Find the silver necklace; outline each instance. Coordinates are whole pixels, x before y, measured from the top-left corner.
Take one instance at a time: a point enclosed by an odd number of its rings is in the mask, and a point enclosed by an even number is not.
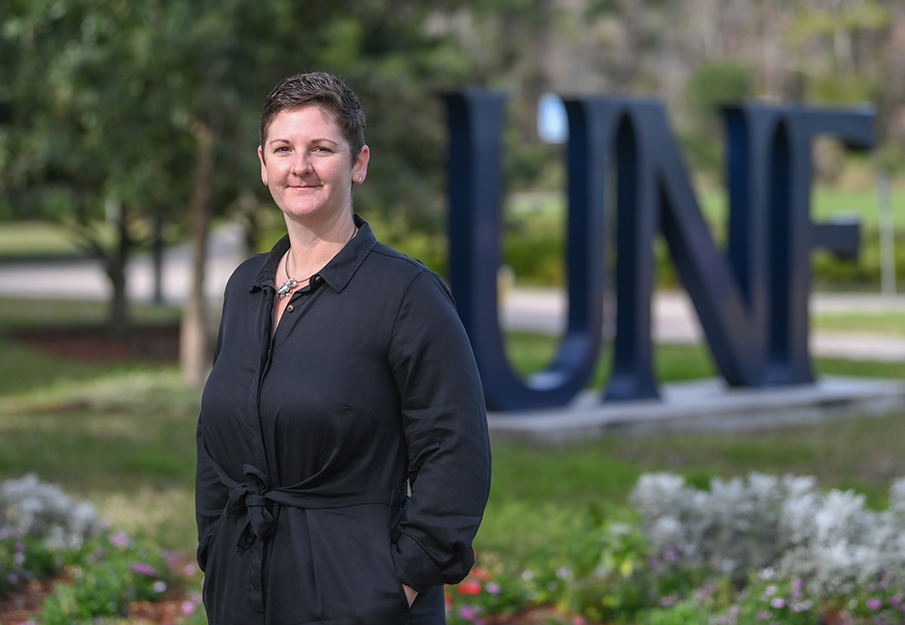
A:
[[[291,252],[291,247],[287,252],[284,258],[284,271],[288,279],[280,287],[277,293],[280,299],[281,300],[291,294],[293,288],[295,288],[299,284],[297,280],[289,276],[288,269],[288,258]]]
[[[288,269],[288,258],[291,252],[291,246],[284,257],[284,273],[286,274],[287,280],[282,284],[277,292],[280,299],[281,300],[292,293],[292,289],[299,285],[299,281],[289,276]],[[356,227],[353,234],[347,242],[352,240],[358,233],[359,229]]]

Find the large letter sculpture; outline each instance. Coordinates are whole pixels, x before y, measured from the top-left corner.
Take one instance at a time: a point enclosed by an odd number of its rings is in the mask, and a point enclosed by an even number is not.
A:
[[[730,203],[728,260],[718,251],[697,202],[661,105],[653,101],[595,97],[567,101],[570,132],[568,151],[568,325],[557,356],[547,370],[523,382],[508,365],[497,315],[496,271],[501,259],[500,170],[504,96],[482,92],[467,92],[446,97],[450,128],[450,282],[463,322],[472,340],[489,405],[498,410],[519,410],[563,405],[585,386],[599,356],[602,322],[605,173],[615,155],[617,211],[616,328],[612,373],[606,393],[607,400],[626,400],[657,397],[652,365],[651,298],[654,282],[653,240],[657,230],[664,234],[673,261],[700,318],[717,367],[729,384],[741,386],[806,383],[813,380],[807,346],[811,248],[821,245],[838,253],[851,254],[857,250],[857,225],[813,224],[810,220],[811,143],[816,134],[832,133],[854,148],[868,148],[871,142],[871,112],[817,111],[794,107],[741,106],[726,110],[728,180]]]

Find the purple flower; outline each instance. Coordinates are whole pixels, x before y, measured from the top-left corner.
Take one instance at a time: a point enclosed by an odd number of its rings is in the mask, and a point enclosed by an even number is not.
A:
[[[878,610],[882,607],[883,603],[882,599],[873,597],[867,599],[866,603],[867,607],[871,610]]]
[[[130,568],[133,573],[140,574],[150,576],[156,576],[156,569],[148,563],[141,562],[137,562],[132,564]]]
[[[803,580],[800,578],[794,578],[791,583],[791,588],[793,596],[797,597],[801,594],[803,587]]]
[[[125,548],[131,546],[131,540],[128,535],[125,531],[119,531],[109,536],[109,542],[116,547]]]
[[[893,606],[897,606],[901,604],[902,602],[901,598],[897,596],[894,595],[887,598],[887,602],[891,605]]]
[[[469,605],[464,605],[459,608],[459,615],[463,618],[467,620],[474,620],[480,612],[477,607]]]
[[[155,592],[160,593],[164,593],[167,589],[167,584],[161,580],[156,580],[152,586]]]
[[[498,595],[501,591],[500,585],[494,582],[488,582],[485,586],[485,590],[489,593],[493,595]]]
[[[678,556],[678,552],[676,548],[669,548],[664,554],[664,559],[670,562],[675,561]]]
[[[777,609],[786,607],[786,600],[781,597],[773,597],[770,601],[770,605]]]
[[[766,620],[770,618],[772,614],[769,610],[759,611],[754,617],[758,620]]]

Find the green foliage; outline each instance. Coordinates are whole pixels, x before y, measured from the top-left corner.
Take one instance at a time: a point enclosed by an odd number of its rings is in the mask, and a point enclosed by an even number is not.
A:
[[[682,143],[691,162],[697,168],[710,172],[718,172],[722,166],[722,119],[719,113],[719,108],[726,105],[739,104],[754,93],[754,67],[747,63],[734,61],[709,61],[700,65],[692,75],[686,86],[686,98],[691,119],[690,129],[682,134]]]
[[[720,106],[738,103],[753,94],[754,88],[753,74],[755,69],[745,62],[708,62],[699,66],[689,80],[686,89],[686,96],[691,110],[699,119],[699,123],[705,125],[711,120],[716,121],[716,114]]]
[[[882,276],[882,264],[880,234],[876,228],[864,228],[861,234],[861,248],[857,259],[840,258],[822,250],[816,250],[812,257],[812,269],[816,287],[825,290],[879,290]],[[894,245],[894,265],[896,280],[900,289],[905,285],[905,232],[896,233]]]
[[[22,535],[17,532],[4,529],[0,529],[0,598],[5,597],[10,591],[23,586],[31,580],[45,578],[57,571],[60,567],[59,559],[53,551],[49,549],[43,540],[29,535]]]
[[[83,542],[79,548],[65,553],[65,570],[70,581],[56,584],[53,594],[47,597],[42,607],[40,618],[42,625],[68,625],[74,622],[89,621],[98,617],[126,616],[128,604],[137,601],[159,601],[166,591],[178,581],[164,553],[159,550],[149,548],[141,538],[133,539],[123,532],[113,532],[108,530]]]

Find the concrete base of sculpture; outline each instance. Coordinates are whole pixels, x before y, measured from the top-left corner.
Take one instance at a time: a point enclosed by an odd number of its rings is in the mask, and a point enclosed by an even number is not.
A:
[[[586,391],[562,409],[487,414],[493,442],[511,441],[539,445],[566,443],[613,435],[655,435],[683,432],[706,432],[750,430],[810,424],[827,420],[861,416],[881,416],[897,412],[905,413],[905,382],[899,380],[832,376],[822,376],[814,385],[756,388],[733,388],[717,378],[665,384],[660,387],[661,399],[657,401],[617,402],[601,402],[601,391]]]

